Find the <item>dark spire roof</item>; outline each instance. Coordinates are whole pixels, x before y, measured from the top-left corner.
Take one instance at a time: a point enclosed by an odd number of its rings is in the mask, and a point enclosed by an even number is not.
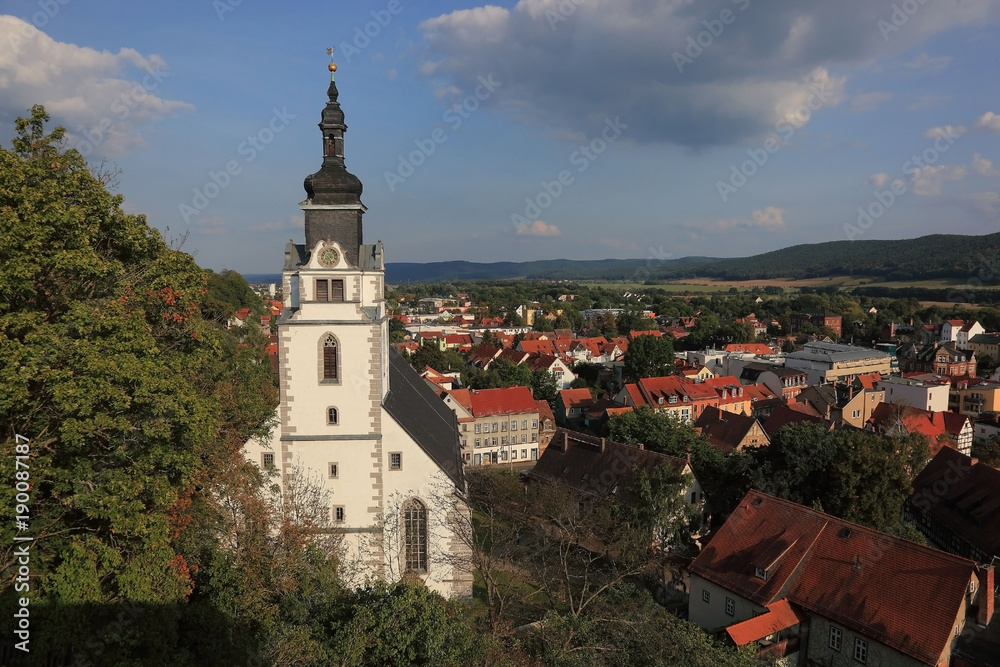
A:
[[[344,160],[344,134],[347,129],[343,111],[338,101],[339,92],[335,81],[331,80],[327,93],[329,100],[322,113],[319,125],[322,132],[324,152],[323,165],[319,171],[305,178],[304,185],[308,199],[314,204],[359,204],[363,188],[359,178],[347,171]]]

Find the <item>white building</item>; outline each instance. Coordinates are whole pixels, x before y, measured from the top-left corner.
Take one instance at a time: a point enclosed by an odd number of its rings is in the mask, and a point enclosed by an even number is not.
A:
[[[282,282],[284,310],[278,325],[280,391],[279,424],[269,444],[247,443],[248,459],[278,469],[284,497],[301,485],[319,486],[334,527],[343,530],[348,568],[358,582],[370,576],[394,581],[406,574],[418,576],[429,588],[447,596],[471,596],[472,573],[453,564],[463,551],[454,529],[468,519],[468,509],[460,498],[464,488],[458,427],[454,416],[421,377],[388,346],[388,316],[384,301],[383,243],[362,244],[362,183],[344,166],[343,135],[346,129],[335,83],[331,82],[320,126],[323,133],[324,159],[320,170],[305,179],[307,199],[300,204],[305,217],[305,244],[287,244]]]
[[[969,341],[972,337],[986,332],[984,328],[978,321],[948,320],[942,325],[941,336],[940,340],[954,342],[957,348],[963,350],[969,350]]]
[[[889,403],[901,404],[933,412],[943,412],[948,410],[950,382],[939,383],[922,381],[917,379],[890,376],[884,377],[875,384],[877,390],[885,391],[885,401]]]

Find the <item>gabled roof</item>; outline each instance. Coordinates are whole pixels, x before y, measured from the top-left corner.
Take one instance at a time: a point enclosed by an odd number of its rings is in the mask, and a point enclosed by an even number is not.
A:
[[[796,403],[794,404],[783,404],[776,407],[762,426],[768,436],[773,437],[776,432],[786,425],[806,422],[820,424],[829,429],[830,425],[809,406]]]
[[[876,372],[875,373],[861,374],[856,376],[856,380],[863,389],[874,390],[875,388],[875,384],[881,381],[881,375]]]
[[[539,412],[539,420],[542,422],[548,420],[555,424],[555,418],[551,408],[547,401],[543,400],[536,400],[536,404]]]
[[[723,452],[727,454],[736,449],[758,421],[754,418],[741,414],[728,413],[712,406],[707,406],[694,424],[707,437],[712,444]]]
[[[976,570],[974,562],[855,524],[752,489],[691,565],[691,572],[758,604],[766,605],[781,599],[844,626],[926,664],[936,665],[953,638],[953,630]],[[756,577],[756,568],[766,569],[766,579]]]
[[[636,474],[638,470],[650,471],[660,465],[667,465],[680,475],[691,470],[687,460],[564,429],[557,429],[551,441],[536,463],[529,475],[534,478],[564,482],[584,494],[603,498],[615,497],[627,505],[639,501],[635,491]]]
[[[450,396],[470,414],[472,414],[471,391],[467,388],[463,388],[461,389],[457,389],[447,390],[443,393]]]
[[[887,432],[900,423],[908,434],[920,433],[928,437],[931,455],[936,455],[939,449],[947,444],[952,445],[971,422],[970,416],[949,412],[934,412],[908,406],[901,406],[884,402],[876,406],[868,421],[880,432]]]
[[[471,351],[468,358],[470,363],[474,365],[481,365],[489,363],[497,357],[500,353],[501,349],[486,345],[480,345]]]
[[[658,330],[654,329],[655,330],[642,330],[630,331],[628,335],[629,339],[634,340],[639,336],[648,335],[656,337],[661,337],[662,333]]]
[[[519,365],[529,357],[529,353],[515,350],[511,348],[507,348],[502,350],[496,359],[506,359],[515,365]]]
[[[405,359],[398,354],[389,354],[389,391],[382,402],[385,410],[416,443],[459,488],[464,488],[460,449],[460,439],[455,413],[447,407]]]
[[[569,389],[563,389],[559,391],[559,395],[562,405],[568,408],[585,408],[593,405],[594,401],[589,389],[583,388],[571,388]]]
[[[973,464],[971,458],[951,448],[942,448],[913,481],[914,492],[909,501],[915,511],[927,514],[932,521],[945,528],[990,555],[1000,556],[1000,471],[983,463]]]
[[[506,414],[516,414],[536,412],[538,407],[529,388],[521,386],[470,391],[470,399],[473,416],[478,417]]]
[[[555,363],[560,360],[556,357],[551,355],[531,354],[525,359],[524,363],[533,371],[548,371]]]

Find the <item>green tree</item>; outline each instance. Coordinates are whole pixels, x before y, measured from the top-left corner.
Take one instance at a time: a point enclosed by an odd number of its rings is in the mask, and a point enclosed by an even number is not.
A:
[[[668,336],[659,337],[651,335],[643,335],[638,337],[630,343],[624,357],[623,364],[623,374],[627,381],[634,382],[641,378],[658,377],[674,374],[674,360],[673,339]]]
[[[262,334],[251,332],[238,341],[201,316],[208,279],[190,256],[170,248],[143,217],[122,211],[123,196],[109,193],[75,150],[62,151],[63,128],[45,134],[46,112],[36,105],[30,119],[18,118],[12,150],[0,149],[0,381],[6,387],[0,400],[0,428],[4,435],[1,467],[13,477],[15,434],[33,438],[30,446],[33,610],[62,610],[32,638],[56,651],[77,641],[86,606],[115,604],[130,600],[159,606],[158,620],[178,622],[180,604],[193,594],[196,569],[205,566],[223,516],[216,491],[237,479],[246,466],[239,449],[247,439],[267,434],[277,397]],[[0,502],[4,545],[13,545],[13,496]],[[10,547],[2,555],[4,595],[11,593]]]
[[[406,327],[400,319],[395,317],[390,318],[388,323],[389,339],[390,344],[396,344],[404,342],[405,338],[408,333]]]
[[[531,372],[531,380],[530,385],[534,398],[538,400],[555,401],[559,390],[559,383],[555,376],[551,371],[539,370]]]

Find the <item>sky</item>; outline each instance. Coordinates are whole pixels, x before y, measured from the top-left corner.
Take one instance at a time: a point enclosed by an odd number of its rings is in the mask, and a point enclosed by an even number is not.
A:
[[[470,0],[366,0],[280,3],[266,0],[180,0],[142,3],[93,0],[3,0],[0,4],[0,145],[9,148],[15,118],[41,103],[91,164],[116,166],[127,211],[139,213],[206,268],[254,273],[279,273],[287,240],[303,241],[302,180],[322,164],[322,137],[317,127],[329,80],[327,48],[334,47],[340,101],[346,116],[345,163],[364,182],[365,242],[383,240],[388,262],[745,256],[805,242],[910,238],[933,233],[986,234],[1000,229],[1000,0],[508,0],[489,5]]]

